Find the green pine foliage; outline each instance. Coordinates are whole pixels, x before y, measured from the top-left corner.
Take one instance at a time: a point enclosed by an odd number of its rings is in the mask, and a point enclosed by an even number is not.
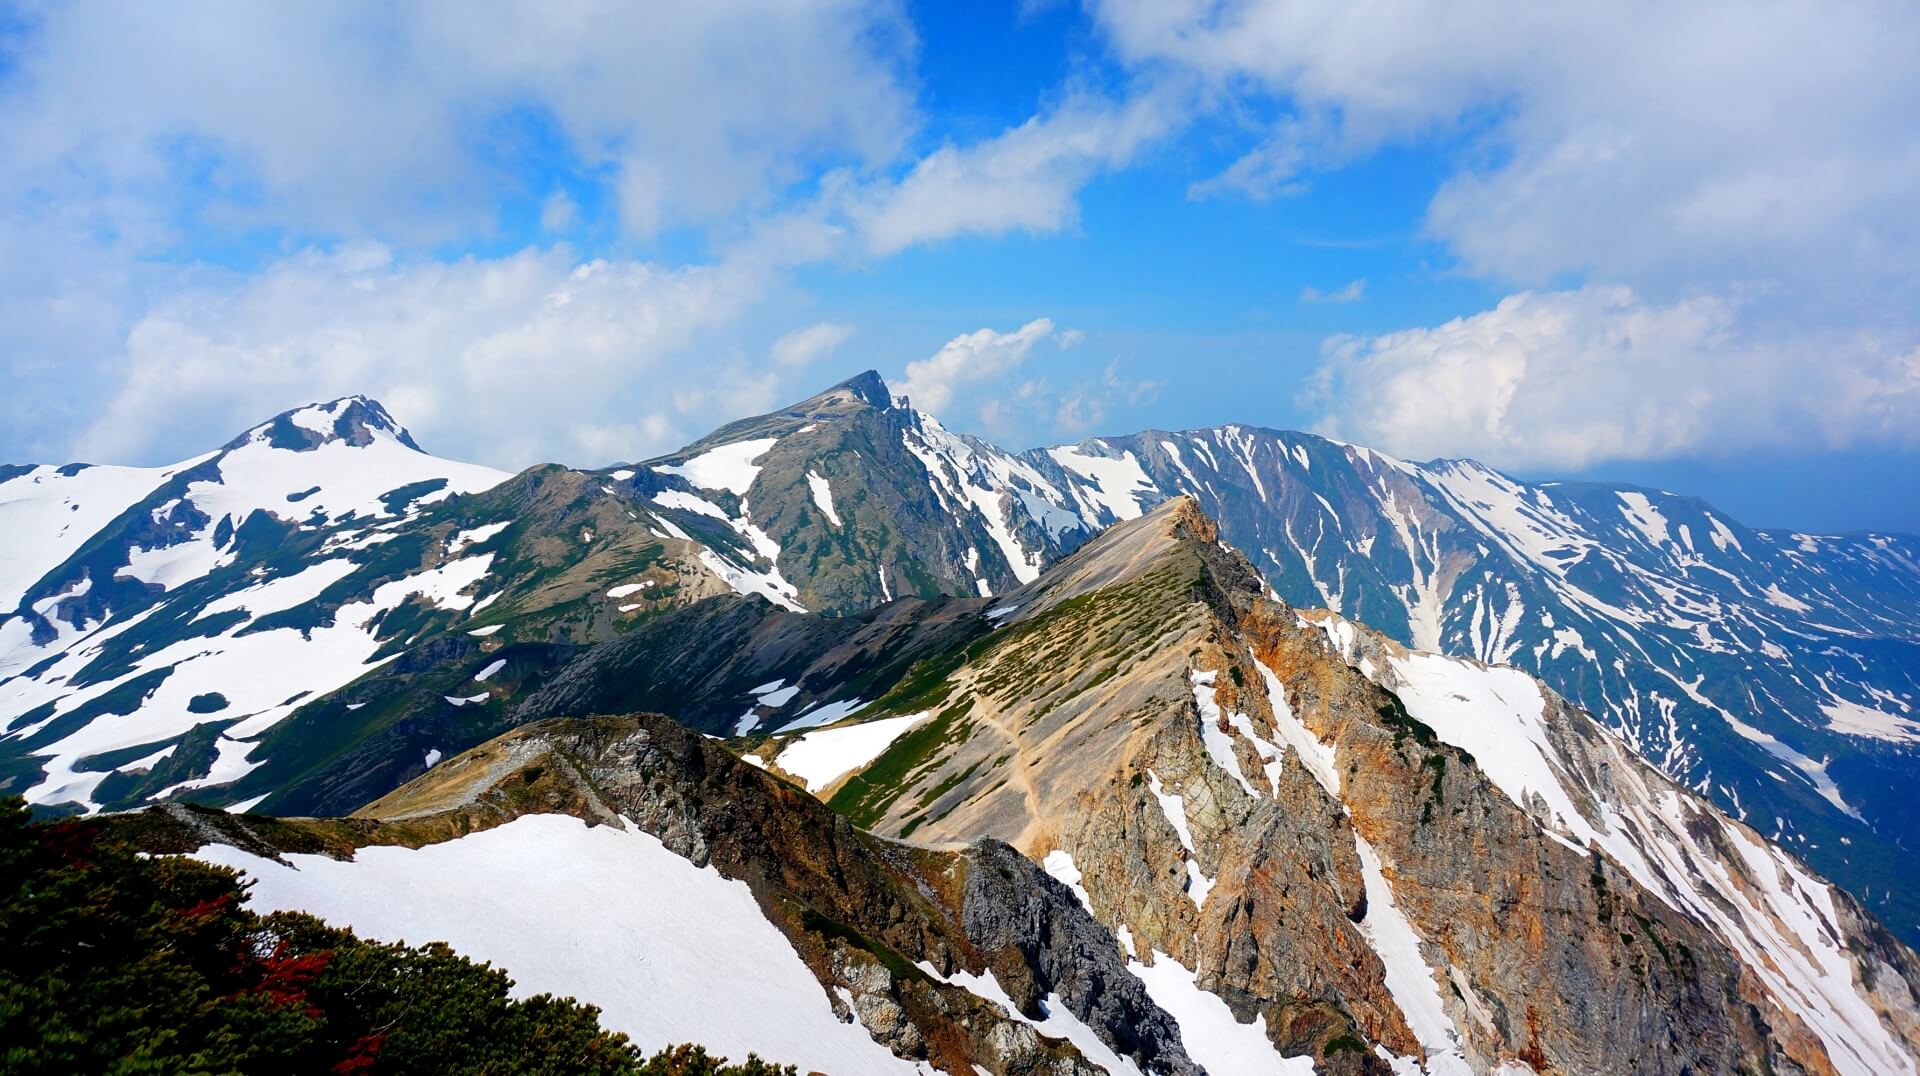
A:
[[[601,1028],[596,1007],[548,995],[512,1001],[506,972],[462,957],[441,943],[409,947],[366,941],[305,914],[255,914],[237,874],[181,856],[142,856],[114,839],[105,824],[84,819],[33,823],[19,798],[0,799],[0,1071],[19,1074],[323,1073],[632,1074],[639,1076],[792,1076],[794,1070],[758,1060],[732,1066],[697,1047],[675,1047],[647,1059],[622,1035]]]

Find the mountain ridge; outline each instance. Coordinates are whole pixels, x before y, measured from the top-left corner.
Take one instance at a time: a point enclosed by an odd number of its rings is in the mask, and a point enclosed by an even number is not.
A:
[[[1528,486],[1475,463],[1412,463],[1312,435],[1243,425],[1130,435],[1013,454],[947,428],[901,401],[869,370],[782,410],[732,423],[670,455],[587,472],[546,465],[512,475],[435,463],[463,493],[400,484],[347,497],[288,471],[283,490],[236,498],[189,473],[220,454],[128,476],[103,470],[129,506],[49,503],[79,535],[0,618],[0,780],[45,802],[132,805],[158,793],[230,789],[229,802],[251,801],[326,760],[317,744],[360,738],[386,781],[501,730],[529,694],[587,649],[720,594],[755,595],[783,608],[857,616],[902,596],[999,595],[1025,585],[1101,529],[1189,492],[1293,605],[1332,607],[1410,645],[1520,664],[1601,717],[1671,775],[1799,848],[1911,936],[1920,931],[1920,900],[1898,883],[1920,838],[1897,793],[1920,744],[1912,703],[1920,686],[1920,540],[1752,531],[1699,500],[1589,482]],[[290,462],[355,450],[355,438],[431,461],[377,401],[346,397],[277,415],[221,449]],[[267,695],[201,714],[188,705],[212,694],[269,638],[283,655],[341,653]],[[765,731],[825,705],[865,701],[798,691],[771,707],[743,689],[724,694]],[[33,467],[0,484],[0,516],[40,503],[18,492],[86,478],[94,469]],[[165,706],[178,707],[150,739],[72,737]],[[205,671],[206,691],[171,689],[187,666]],[[204,489],[210,512],[167,494],[165,489]],[[370,617],[352,636],[339,630],[341,613]],[[15,533],[48,524],[37,508]]]
[[[799,732],[723,743],[660,717],[578,716],[537,719],[437,765],[346,819],[278,822],[206,813],[164,847],[247,868],[277,905],[371,916],[388,906],[399,853],[335,867],[310,858],[315,839],[342,856],[373,834],[437,857],[555,811],[622,833],[635,825],[694,866],[744,880],[831,997],[844,988],[851,1017],[895,1055],[955,1072],[1023,1070],[956,986],[983,1000],[1037,998],[1050,980],[1069,1012],[1115,1055],[1105,1069],[1340,1072],[1581,1071],[1911,1071],[1920,1042],[1920,960],[1793,857],[1652,771],[1622,741],[1517,671],[1412,651],[1328,612],[1299,612],[1281,603],[1192,498],[1180,497],[1104,532],[1019,589],[995,599],[892,605],[883,613],[913,619],[930,612],[991,623],[923,649],[870,706]],[[860,893],[948,892],[956,854],[968,862],[966,937],[1011,940],[986,977],[951,933],[923,933],[923,911],[881,911]],[[1053,922],[1089,916],[1071,947],[1048,950],[1001,901],[974,888],[998,876],[1044,898]],[[1114,1011],[1091,1003],[1116,984],[1171,1021],[1149,1050],[1115,1037]],[[862,828],[912,884],[866,890]],[[1109,987],[1089,994],[1060,989],[1062,966],[1034,962],[1047,951]],[[416,932],[435,920],[400,909],[369,920]],[[582,973],[586,1001],[618,1000],[605,980]],[[1015,1000],[994,1020],[1059,1014]],[[301,850],[300,872],[274,865],[273,849]],[[544,839],[573,848],[573,830],[542,825]],[[782,910],[791,898],[846,929]],[[862,666],[840,663],[823,674],[850,683]],[[766,609],[757,599],[719,596],[708,602]],[[510,953],[476,933],[481,956]],[[819,769],[823,750],[852,775]],[[269,839],[289,826],[306,844]],[[528,913],[506,910],[511,935]]]

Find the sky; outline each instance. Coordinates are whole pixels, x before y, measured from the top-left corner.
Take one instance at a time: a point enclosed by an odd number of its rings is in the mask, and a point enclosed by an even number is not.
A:
[[[1414,459],[1472,456],[1524,478],[1618,480],[1702,495],[1753,526],[1920,531],[1920,64],[1920,7],[1907,0],[1542,3],[1508,0],[1105,0],[958,4],[791,0],[698,3],[188,3],[0,3],[0,460],[161,464],[195,455],[288,406],[360,392],[379,398],[435,453],[512,468],[549,460],[589,467],[671,451],[726,420],[795,401],[869,367],[950,426],[1014,448],[1230,422],[1311,430]]]

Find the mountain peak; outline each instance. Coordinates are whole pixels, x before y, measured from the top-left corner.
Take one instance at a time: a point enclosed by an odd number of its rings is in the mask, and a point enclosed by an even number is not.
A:
[[[1076,598],[1170,570],[1173,577],[1196,581],[1211,576],[1213,589],[1257,595],[1264,589],[1257,574],[1242,556],[1221,546],[1218,525],[1191,495],[1180,494],[1167,499],[1136,518],[1111,525],[1022,590],[1008,596],[1006,603],[1017,608],[1021,620]]]
[[[877,408],[885,409],[891,407],[893,402],[889,387],[877,371],[868,369],[828,389],[824,395],[844,390],[853,393],[856,397]]]
[[[380,438],[390,439],[416,451],[423,451],[410,435],[376,399],[357,394],[290,409],[240,435],[223,447],[231,451],[250,443],[265,442],[271,447],[292,451],[311,451],[333,441],[361,448]]]

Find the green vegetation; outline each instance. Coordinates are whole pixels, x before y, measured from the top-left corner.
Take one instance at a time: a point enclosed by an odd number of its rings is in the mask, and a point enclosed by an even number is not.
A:
[[[962,741],[972,732],[973,724],[964,717],[973,704],[969,700],[948,708],[932,720],[925,722],[900,737],[865,770],[849,778],[829,802],[829,806],[863,827],[870,827],[883,817],[895,801],[912,787],[928,763],[937,764],[944,758],[942,748]]]
[[[1411,715],[1406,709],[1401,699],[1393,692],[1382,689],[1381,693],[1385,701],[1376,707],[1376,712],[1384,724],[1392,730],[1396,747],[1400,747],[1409,736],[1422,747],[1435,750],[1439,744],[1438,737],[1431,728]]]
[[[1326,1041],[1323,1045],[1321,1051],[1322,1056],[1329,1058],[1340,1052],[1351,1052],[1367,1055],[1369,1051],[1365,1042],[1350,1032],[1345,1032]]]
[[[828,917],[811,908],[803,908],[800,913],[800,922],[803,928],[829,940],[841,940],[853,947],[871,954],[895,976],[910,981],[929,981],[924,971],[887,945],[867,936],[851,926]]]
[[[417,947],[369,942],[303,914],[258,915],[245,907],[245,890],[231,871],[176,856],[140,857],[96,821],[66,820],[34,824],[18,798],[0,800],[0,1071],[11,1073],[581,1073],[650,1076],[792,1076],[793,1069],[750,1059],[731,1067],[697,1047],[676,1047],[645,1060],[625,1036],[600,1028],[596,1008],[547,995],[512,1001],[506,972],[467,960],[439,942]]]

